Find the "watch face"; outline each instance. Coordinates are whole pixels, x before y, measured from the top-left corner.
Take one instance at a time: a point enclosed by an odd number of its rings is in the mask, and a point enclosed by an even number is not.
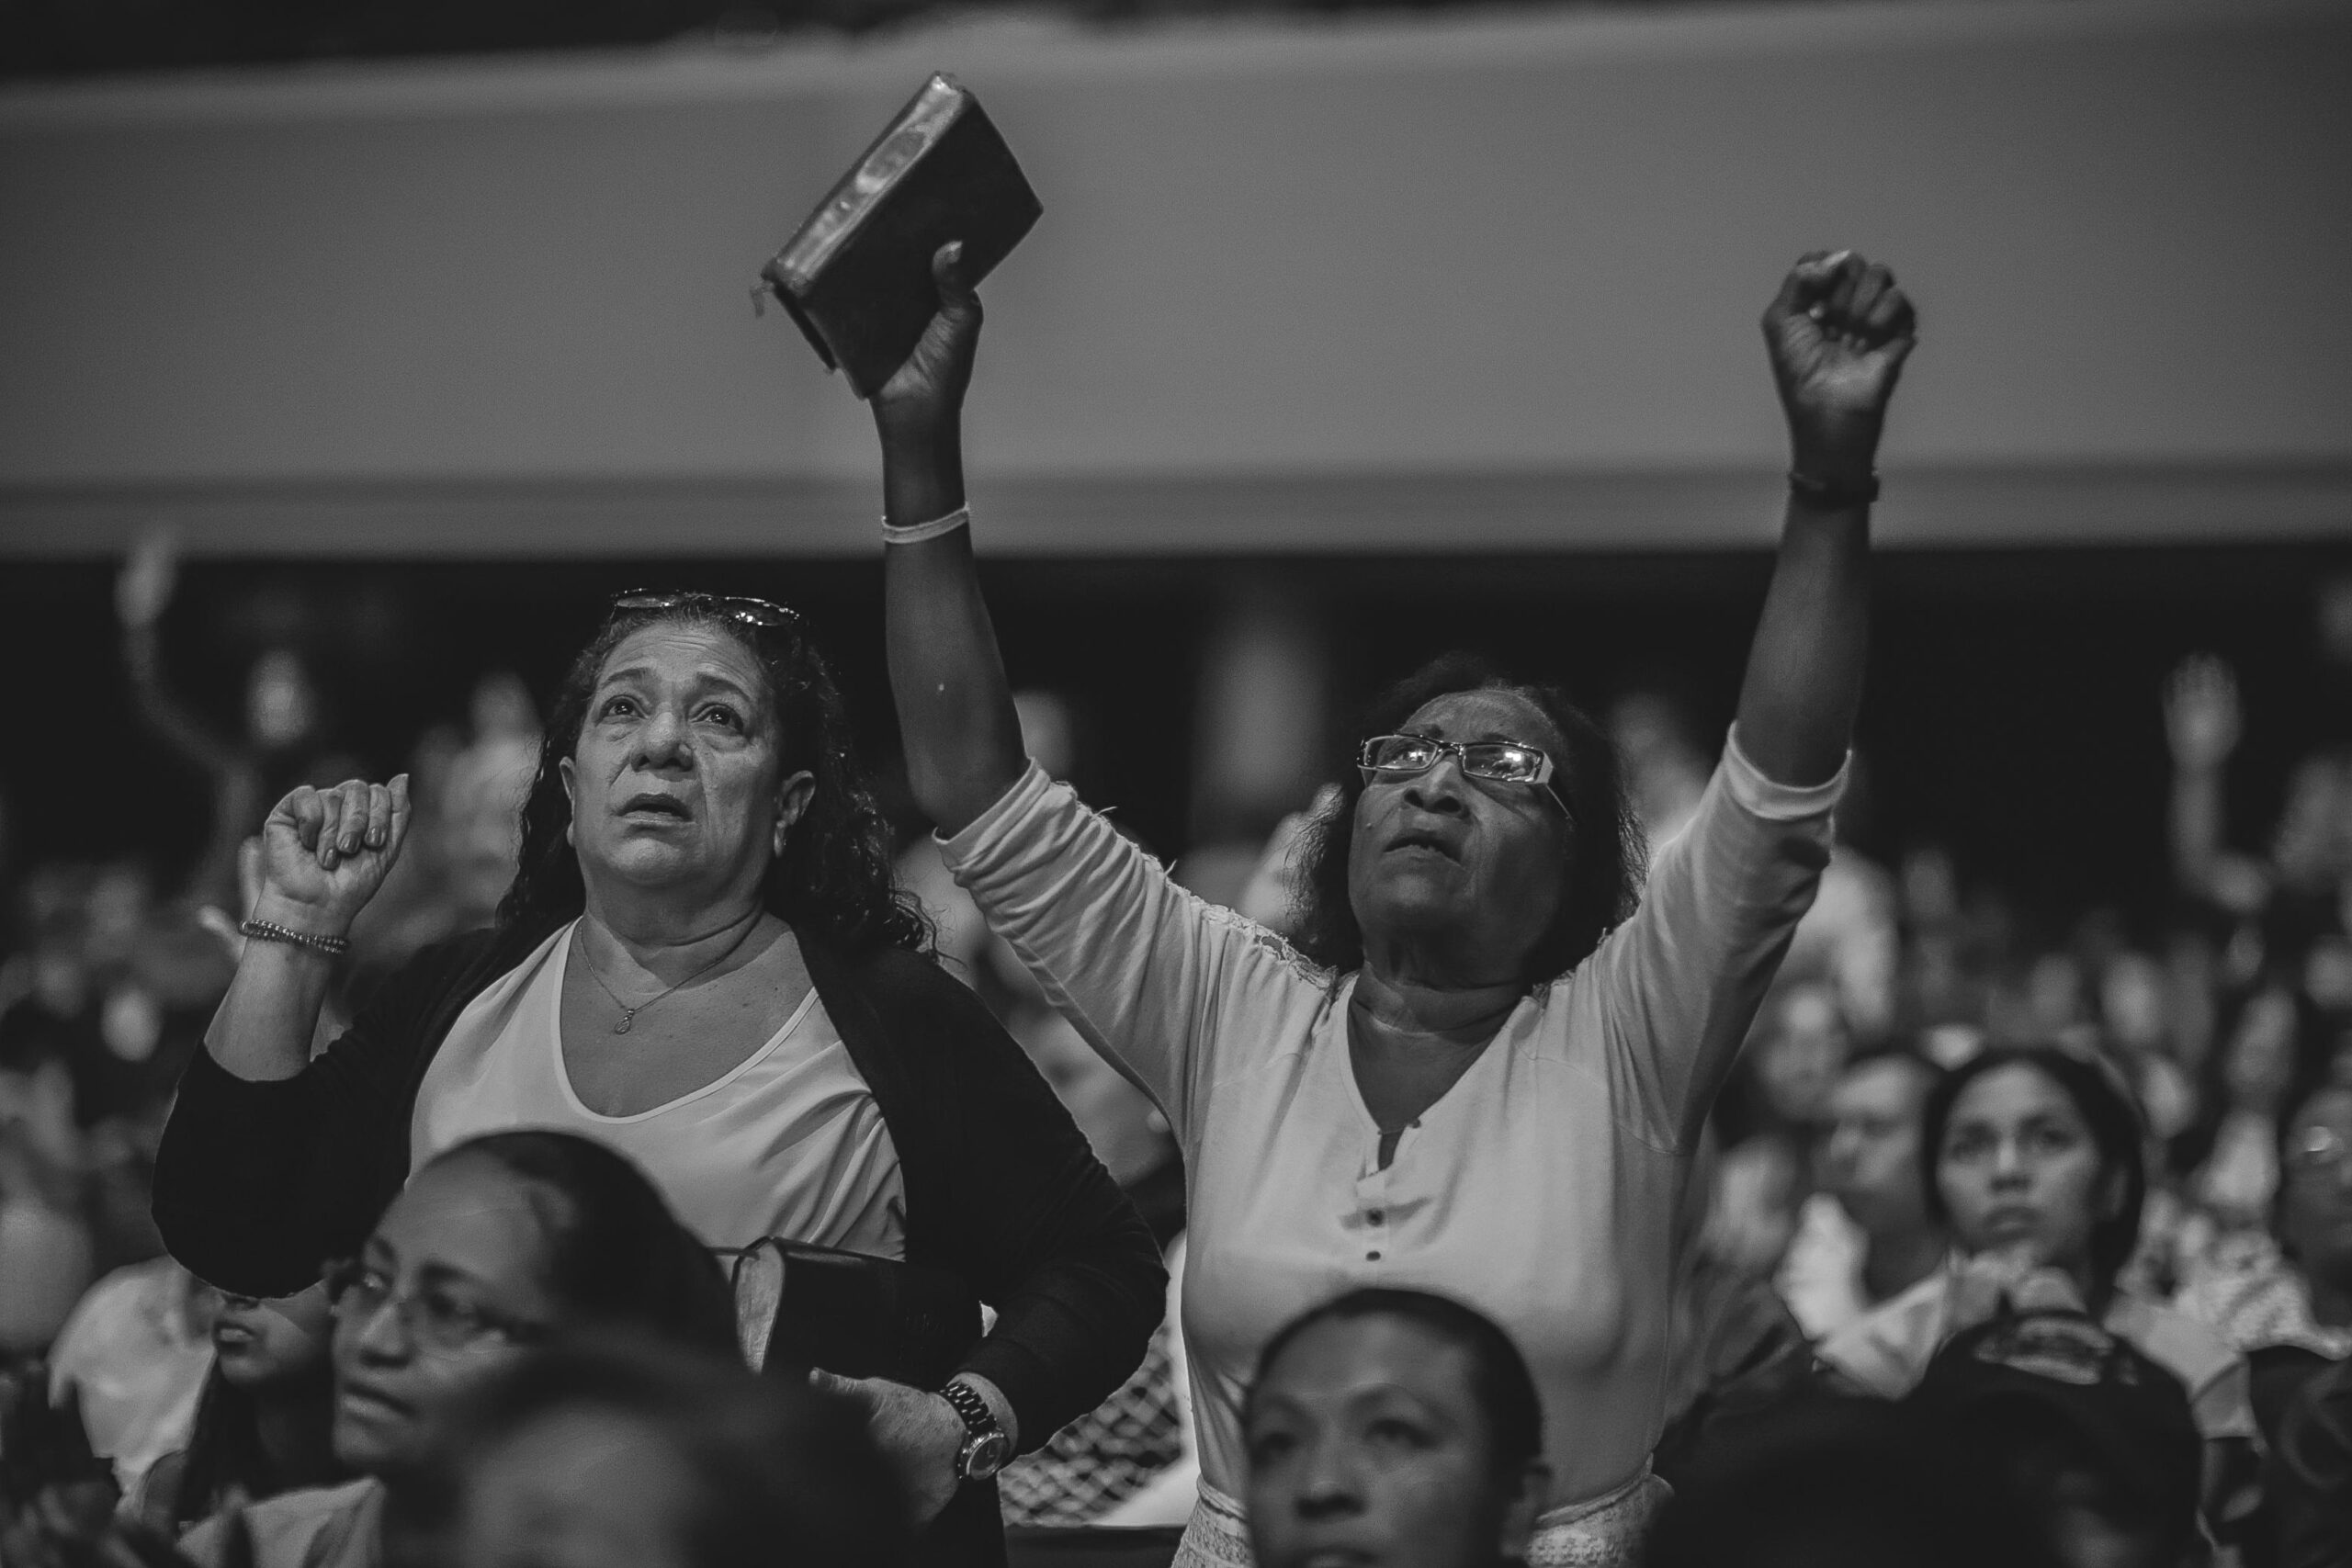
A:
[[[1009,1459],[1010,1440],[1002,1430],[995,1429],[970,1438],[965,1446],[961,1469],[967,1480],[986,1480],[995,1475]]]

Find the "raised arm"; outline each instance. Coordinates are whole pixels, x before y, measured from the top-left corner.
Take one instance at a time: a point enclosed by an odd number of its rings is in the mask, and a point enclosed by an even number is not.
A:
[[[2222,856],[2226,765],[2239,740],[2241,725],[2238,692],[2232,670],[2225,661],[2210,654],[2186,659],[2167,681],[2164,695],[2164,716],[2173,768],[2169,826],[2173,867],[2180,890],[2199,897],[2212,897]]]
[[[306,1066],[329,980],[330,959],[321,941],[345,938],[354,919],[379,886],[401,849],[410,819],[407,774],[386,785],[350,781],[326,791],[299,786],[274,807],[262,830],[261,883],[250,919],[275,931],[277,939],[246,942],[234,976],[205,1037],[212,1060],[238,1078],[257,1081],[292,1078]]]
[[[1867,637],[1868,518],[1876,486],[1873,466],[1886,406],[1915,340],[1915,311],[1886,269],[1850,252],[1808,254],[1792,268],[1764,317],[1763,327],[1791,440],[1791,488],[1778,559],[1750,653],[1736,714],[1740,747],[1767,777],[1781,784],[1808,785],[1830,780],[1842,765],[1860,694]]]
[[[974,820],[1023,774],[1026,759],[1011,689],[980,589],[968,528],[960,527],[920,542],[891,542],[886,552],[885,579],[888,661],[913,794],[942,833],[952,835]],[[965,506],[959,419],[981,324],[981,306],[956,272],[959,247],[950,244],[933,258],[942,307],[910,357],[871,400],[883,454],[885,520],[901,528],[935,521]]]

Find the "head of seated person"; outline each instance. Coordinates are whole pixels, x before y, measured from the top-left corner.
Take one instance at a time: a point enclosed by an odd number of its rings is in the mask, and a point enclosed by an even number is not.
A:
[[[332,1438],[337,1456],[350,1470],[375,1476],[396,1475],[424,1457],[429,1420],[452,1396],[534,1347],[590,1331],[634,1330],[723,1356],[737,1353],[731,1299],[720,1269],[628,1160],[590,1139],[556,1132],[519,1131],[489,1134],[457,1145],[421,1168],[386,1211],[356,1258],[334,1270],[335,1406]]]
[[[2352,1329],[2352,1089],[2329,1081],[2309,1094],[2280,1121],[2280,1177],[2274,1214],[2274,1231],[2283,1252],[2301,1272],[2309,1287],[2313,1317],[2324,1326]]]
[[[1899,1563],[1908,1568],[2060,1568],[2007,1495],[1997,1493],[1945,1427],[1905,1404],[1837,1398],[1794,1401],[1742,1425],[1700,1468],[1677,1480],[1675,1495],[1653,1527],[1645,1562],[1653,1568],[1872,1568]]]
[[[517,1357],[450,1403],[435,1423],[428,1461],[393,1503],[385,1529],[392,1567],[500,1568],[524,1562],[544,1568],[750,1568],[785,1562],[809,1568],[888,1568],[901,1560],[907,1537],[901,1490],[854,1408],[797,1385],[756,1377],[736,1362],[626,1336],[578,1341]]]
[[[1294,939],[1301,953],[1337,971],[1394,968],[1408,953],[1475,972],[1469,979],[1521,985],[1562,974],[1592,952],[1604,933],[1630,913],[1639,887],[1645,842],[1629,806],[1617,751],[1605,732],[1555,687],[1521,682],[1480,658],[1451,653],[1427,666],[1374,703],[1361,725],[1358,747],[1337,774],[1338,798],[1310,824],[1301,852],[1301,905]],[[1437,743],[1414,748],[1382,737]]]
[[[2059,1312],[2017,1314],[1965,1331],[1940,1350],[1908,1403],[1946,1434],[1984,1495],[1998,1498],[2059,1562],[2086,1568],[2177,1568],[2196,1543],[2202,1444],[2186,1391],[2177,1376],[2079,1314]]]
[[[2102,1312],[2137,1243],[2146,1184],[2140,1119],[2126,1093],[2102,1066],[2052,1046],[1990,1048],[1954,1070],[1929,1093],[1923,1108],[1920,1151],[1929,1218],[1946,1228],[1957,1248],[1970,1256],[1998,1255],[2066,1276],[2085,1306]]]
[[[1822,1147],[1821,1185],[1871,1240],[1873,1264],[1883,1248],[1931,1247],[1939,1240],[1936,1224],[1929,1219],[1920,1156],[1923,1108],[1929,1094],[1944,1075],[1939,1065],[1911,1049],[1893,1045],[1870,1048],[1853,1056],[1838,1073],[1826,1098],[1827,1133]]]
[[[855,753],[842,697],[830,668],[793,612],[756,600],[681,592],[624,596],[571,665],[555,698],[525,812],[516,877],[498,910],[502,922],[556,922],[587,909],[618,930],[708,933],[709,916],[761,907],[803,934],[847,947],[919,944],[925,929],[918,905],[892,885],[889,829]]]
[[[1350,1292],[1295,1319],[1268,1341],[1243,1412],[1249,1463],[1247,1513],[1257,1560],[1265,1568],[1298,1568],[1319,1558],[1344,1558],[1368,1568],[1484,1568],[1524,1559],[1551,1481],[1543,1458],[1541,1405],[1524,1359],[1507,1335],[1481,1314],[1448,1298],[1417,1291],[1368,1288]]]

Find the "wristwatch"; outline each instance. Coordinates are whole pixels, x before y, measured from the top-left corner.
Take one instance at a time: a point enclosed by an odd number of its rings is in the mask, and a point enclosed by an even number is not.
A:
[[[967,1436],[955,1460],[958,1483],[984,1481],[995,1476],[1010,1458],[1010,1439],[985,1400],[967,1383],[952,1382],[938,1391],[965,1424]]]

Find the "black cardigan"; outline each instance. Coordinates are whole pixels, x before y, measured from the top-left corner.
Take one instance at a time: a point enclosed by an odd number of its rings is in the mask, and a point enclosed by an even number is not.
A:
[[[956,1271],[998,1315],[993,1328],[964,1364],[1000,1387],[1016,1413],[1023,1448],[1034,1448],[1117,1388],[1136,1365],[1163,1312],[1166,1276],[1152,1237],[1032,1063],[968,989],[923,957],[893,948],[851,956],[803,940],[803,954],[820,998],[878,1106],[899,1156],[906,1197],[906,1259]],[[322,1260],[354,1254],[408,1175],[413,1106],[426,1069],[464,1006],[530,953],[555,928],[540,921],[524,929],[477,931],[426,950],[387,980],[330,1048],[291,1079],[244,1081],[199,1051],[185,1076],[157,1156],[153,1214],[171,1254],[200,1277],[228,1291],[266,1297],[293,1293],[315,1281]]]

